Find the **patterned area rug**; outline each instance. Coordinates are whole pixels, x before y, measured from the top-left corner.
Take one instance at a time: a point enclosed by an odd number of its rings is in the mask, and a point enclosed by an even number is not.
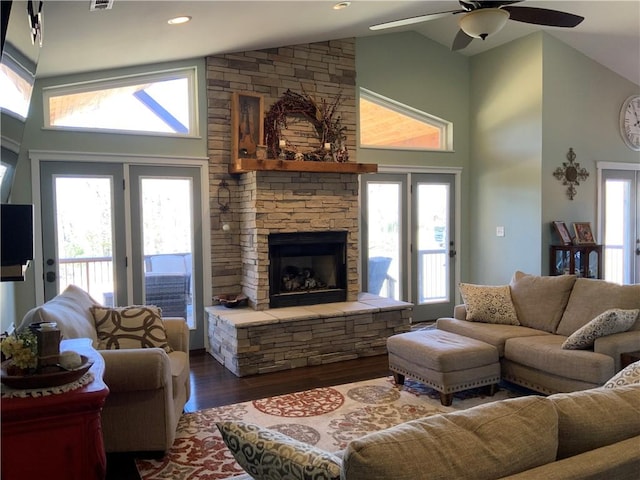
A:
[[[437,392],[417,382],[407,380],[404,389],[395,387],[392,376],[367,381],[316,389],[204,410],[182,415],[178,425],[176,439],[172,448],[163,458],[156,460],[137,460],[136,464],[142,480],[170,479],[175,480],[217,480],[244,473],[224,444],[214,423],[223,420],[240,420],[253,423],[279,431],[299,440],[329,451],[341,450],[352,440],[371,432],[377,431],[415,418],[464,409],[487,402],[520,396],[521,393],[501,387],[493,397],[485,396],[485,389],[475,389],[455,394],[452,407],[441,406]]]

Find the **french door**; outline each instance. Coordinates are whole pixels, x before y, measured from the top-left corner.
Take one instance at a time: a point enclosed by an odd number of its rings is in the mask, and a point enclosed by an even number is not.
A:
[[[613,169],[602,169],[601,178],[601,206],[602,243],[604,247],[604,278],[609,281],[622,284],[640,283],[640,168],[630,169]]]
[[[100,303],[109,306],[136,304],[153,304],[162,308],[163,316],[183,316],[193,329],[196,324],[196,313],[202,311],[203,273],[202,262],[193,261],[202,257],[202,243],[195,233],[202,217],[199,169],[195,167],[143,166],[118,163],[42,161],[40,165],[43,264],[45,300],[52,298],[71,284],[81,287]]]
[[[362,252],[363,290],[368,292],[398,300],[408,301],[414,304],[414,322],[425,321],[451,315],[455,302],[455,174],[412,173],[406,174],[382,173],[364,177],[361,186],[362,210]]]

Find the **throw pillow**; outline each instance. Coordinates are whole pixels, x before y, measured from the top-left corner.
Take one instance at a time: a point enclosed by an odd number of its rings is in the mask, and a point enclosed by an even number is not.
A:
[[[615,375],[609,380],[605,383],[604,388],[614,388],[616,387],[640,383],[640,360],[629,365]]]
[[[602,313],[569,336],[562,345],[562,349],[584,349],[591,348],[597,338],[626,331],[634,324],[640,311],[637,309],[633,310],[611,309]]]
[[[520,325],[517,316],[515,308],[512,302],[509,286],[488,286],[460,283],[459,287],[466,309],[466,320],[471,321],[497,324],[516,325]]]
[[[110,308],[94,306],[90,309],[94,319],[99,344],[97,348],[102,350],[117,349],[152,348],[156,347],[163,348],[168,354],[174,350],[169,346],[163,321],[162,321],[160,308],[153,306],[134,306]]]
[[[216,423],[225,443],[240,466],[256,480],[277,480],[281,479],[294,480],[312,480],[316,479],[331,480],[340,480],[341,460],[333,454],[296,440],[279,432],[263,428],[249,423],[228,421]]]
[[[512,301],[515,307],[518,319],[522,326],[553,333],[555,332],[566,306],[576,279],[576,275],[544,276],[526,274],[516,270],[510,284]]]

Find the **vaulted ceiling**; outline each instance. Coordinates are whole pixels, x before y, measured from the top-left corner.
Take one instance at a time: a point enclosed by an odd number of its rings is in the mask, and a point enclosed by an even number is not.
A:
[[[287,1],[210,1],[154,1],[114,0],[111,10],[90,11],[91,0],[44,1],[44,40],[37,76],[42,77],[107,69],[225,53],[377,34],[367,28],[373,24],[428,13],[452,10],[459,7],[458,1],[405,1],[353,0],[348,8],[333,10],[334,1],[291,0]],[[502,31],[484,41],[476,40],[459,54],[473,55],[541,29],[547,32],[633,82],[640,84],[640,1],[579,1],[526,0],[526,5],[565,11],[584,16],[584,22],[572,29],[551,28],[509,21]],[[449,47],[458,29],[457,22],[458,16],[450,15],[436,20],[384,32],[412,30]],[[188,24],[169,26],[166,20],[179,15],[190,15],[192,19]]]

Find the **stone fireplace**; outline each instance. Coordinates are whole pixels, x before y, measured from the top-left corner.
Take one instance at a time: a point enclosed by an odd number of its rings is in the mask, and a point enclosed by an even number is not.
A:
[[[324,232],[271,233],[268,238],[269,252],[269,290],[270,308],[309,305],[346,301],[346,231],[327,231]]]
[[[244,174],[240,182],[242,190],[241,198],[246,199],[241,208],[242,291],[248,297],[250,306],[257,310],[278,307],[342,301],[356,301],[360,288],[358,269],[359,243],[358,226],[358,178],[357,174],[290,172],[259,172]],[[329,288],[317,289],[313,292],[292,291],[288,292],[281,291],[282,277],[287,266],[319,270],[321,258],[315,258],[316,264],[305,263],[313,260],[303,253],[312,247],[318,250],[318,257],[339,259],[339,267],[332,275],[320,281],[328,284]],[[289,257],[287,263],[273,255],[279,251]],[[272,271],[272,261],[279,263],[276,267],[277,271]]]
[[[360,293],[359,260],[359,173],[327,167],[313,172],[295,168],[295,161],[280,169],[232,169],[237,160],[230,158],[232,136],[230,108],[232,92],[250,92],[263,95],[265,111],[288,90],[306,92],[318,98],[341,98],[340,115],[346,131],[350,162],[356,162],[355,39],[340,40],[207,57],[208,124],[211,220],[212,295],[243,292],[249,299],[249,308],[206,307],[206,350],[234,374],[243,376],[386,353],[386,337],[409,330],[412,304]],[[302,149],[316,148],[318,139],[299,134],[295,143]],[[221,184],[229,190],[220,194]]]

